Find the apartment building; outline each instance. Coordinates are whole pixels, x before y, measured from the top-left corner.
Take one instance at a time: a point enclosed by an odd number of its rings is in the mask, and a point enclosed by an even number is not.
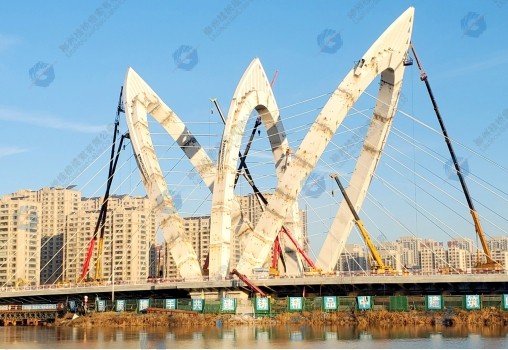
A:
[[[204,266],[209,249],[210,239],[210,230],[211,220],[210,216],[202,216],[198,217],[190,217],[184,218],[184,229],[196,252],[201,266]],[[242,215],[255,226],[262,214],[262,208],[254,194],[238,197]],[[299,244],[306,249],[307,247],[307,212],[300,209],[297,213],[296,226],[294,223],[291,215],[296,215],[289,213],[287,221],[285,225],[294,229],[295,225],[300,234],[297,234]],[[231,239],[231,248],[230,269],[234,268],[240,259],[241,254],[244,248],[241,241],[238,237],[234,236]],[[164,242],[163,248],[166,259],[164,277],[169,278],[174,278],[178,277],[176,266]],[[292,244],[285,238],[284,243],[286,257],[291,256],[296,256],[297,253]],[[268,201],[272,195],[271,193],[265,193],[264,196]],[[265,264],[266,266],[270,265],[271,259],[270,255]],[[299,268],[294,266],[292,267],[288,266],[288,271],[291,267],[294,270]],[[285,263],[288,265],[288,258]],[[302,266],[299,271],[302,271]]]
[[[41,284],[50,284],[62,280],[63,270],[63,261],[64,231],[67,216],[79,209],[81,198],[80,192],[71,188],[53,187],[46,187],[35,191],[26,189],[17,191],[14,195],[39,203],[41,207],[39,218],[41,232],[40,273],[40,278]]]
[[[41,238],[41,230],[39,216],[41,209],[41,204],[22,196],[12,195],[0,196],[0,286],[35,285],[40,285],[40,260]]]
[[[89,266],[88,278],[95,278],[97,270],[100,280],[111,280],[114,271],[114,281],[146,280],[150,273],[150,248],[156,241],[156,227],[155,218],[150,208],[149,201],[144,197],[112,196],[109,200],[104,231],[103,253],[99,256],[98,249],[94,249]],[[99,215],[102,202],[102,198],[83,198],[80,210],[68,216],[64,237],[65,244],[64,253],[64,281],[75,281],[80,279],[89,243],[93,236]],[[98,238],[101,230],[98,231]]]

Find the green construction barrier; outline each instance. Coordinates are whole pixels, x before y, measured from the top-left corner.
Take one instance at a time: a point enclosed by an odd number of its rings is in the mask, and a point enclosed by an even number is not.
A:
[[[508,294],[505,294],[501,296],[502,298],[502,306],[504,310],[508,310]]]
[[[222,298],[221,301],[221,306],[220,311],[223,313],[236,313],[236,309],[237,305],[236,300],[235,298]]]
[[[254,309],[256,314],[266,314],[270,313],[271,307],[271,300],[272,299],[264,297],[266,298],[255,298],[254,301]]]
[[[427,295],[426,298],[426,309],[429,310],[442,310],[443,306],[443,299],[441,295]]]
[[[338,300],[337,296],[324,296],[322,299],[323,303],[322,306],[324,311],[334,311],[338,309]]]
[[[137,302],[137,312],[140,312],[147,309],[150,305],[150,299],[138,299]]]
[[[204,310],[205,300],[203,299],[192,299],[191,302],[192,307],[192,311],[203,312]]]
[[[165,299],[165,305],[164,303],[165,309],[177,310],[177,299]]]
[[[468,310],[477,310],[481,309],[481,302],[480,295],[465,295],[464,297],[464,301],[465,309]]]
[[[299,311],[303,311],[304,309],[304,298],[302,297],[288,297],[288,310],[291,312]]]
[[[390,296],[389,310],[392,311],[408,311],[409,307],[408,306],[408,300],[407,296]]]

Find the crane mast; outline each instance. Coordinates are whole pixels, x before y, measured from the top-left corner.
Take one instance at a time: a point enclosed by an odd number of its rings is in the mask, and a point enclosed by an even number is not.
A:
[[[129,137],[128,132],[122,135],[115,156],[115,147],[117,140],[120,113],[124,112],[122,105],[122,98],[123,88],[122,86],[120,93],[116,114],[114,131],[110,157],[108,177],[107,181],[105,194],[101,206],[94,233],[89,243],[80,279],[81,282],[86,279],[88,274],[90,262],[92,258],[95,245],[98,239],[98,252],[97,259],[95,263],[95,269],[94,280],[99,282],[102,278],[102,269],[101,258],[103,253],[104,243],[104,237],[106,221],[106,217],[108,209],[108,204],[112,182],[124,140]],[[112,266],[112,275],[114,272]]]
[[[332,174],[331,176],[336,182],[353,215],[356,224],[361,234],[363,239],[369,250],[370,254],[375,261],[376,265],[374,269],[378,272],[393,272],[392,267],[384,264],[379,253],[375,247],[371,239],[360,218],[341,183],[337,174]]]
[[[501,264],[493,259],[480,220],[479,216],[475,208],[459,163],[454,151],[452,144],[447,132],[436,101],[433,94],[427,75],[417,55],[412,42],[411,41],[410,47],[420,72],[420,80],[424,82],[433,106],[437,118],[450,154],[465,197],[472,217],[477,235],[480,241],[487,260],[486,263],[482,263],[479,258],[477,259],[476,268],[495,269],[502,268]]]

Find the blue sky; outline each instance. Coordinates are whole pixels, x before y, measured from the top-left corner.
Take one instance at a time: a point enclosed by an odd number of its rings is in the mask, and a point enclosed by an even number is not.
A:
[[[56,1],[5,1],[0,3],[0,194],[7,194],[22,188],[36,189],[55,184],[60,175],[62,185],[74,184],[87,196],[102,194],[106,173],[99,170],[107,163],[107,157],[90,157],[90,145],[106,151],[111,135],[107,127],[114,119],[118,95],[127,67],[132,66],[184,120],[196,123],[195,132],[202,133],[201,143],[213,147],[219,140],[222,126],[210,111],[210,98],[218,98],[225,112],[241,74],[255,56],[260,58],[268,75],[278,74],[274,88],[279,108],[333,91],[358,59],[391,22],[410,6],[415,6],[413,41],[427,72],[450,135],[464,146],[456,146],[457,153],[468,161],[469,171],[506,194],[506,172],[483,158],[492,159],[506,167],[508,117],[501,117],[507,108],[506,93],[508,86],[508,32],[506,28],[508,1],[320,1],[295,2],[283,1],[157,1],[109,0],[80,2]],[[406,73],[403,92],[407,101],[399,108],[434,127],[438,127],[417,69],[414,65]],[[494,226],[486,225],[496,232],[506,229],[506,222],[497,217],[507,217],[505,194],[494,195],[473,183],[470,188],[481,203],[488,203]],[[442,155],[447,156],[444,141],[403,115],[397,115],[396,127]],[[364,210],[375,236],[397,237],[404,234],[402,227],[375,228],[386,218],[373,203],[366,202]],[[142,187],[134,188],[140,176],[134,175],[135,161],[122,159],[117,192],[143,194]],[[412,207],[402,205],[392,209],[410,221],[406,225],[440,240],[447,240],[421,217],[418,229],[418,216]],[[379,167],[380,175],[414,196],[418,203],[432,207],[432,201],[420,192],[416,183],[402,184],[388,166]],[[392,156],[396,159],[398,150],[414,152],[416,148],[390,135],[389,143],[395,146]],[[174,57],[190,48],[198,55],[194,62],[180,61]],[[420,162],[445,177],[443,166],[421,156]],[[376,198],[388,196],[381,182],[373,180],[372,193]],[[288,123],[311,123],[317,115],[316,111]],[[471,239],[470,223],[457,217],[457,224]],[[319,99],[297,111],[321,107],[327,99]],[[437,179],[437,187],[459,183]],[[305,204],[320,203],[325,199],[311,198]],[[296,132],[292,144],[296,148],[300,137]],[[415,160],[408,160],[408,166],[418,168]],[[332,33],[341,40],[326,41]],[[350,125],[363,125],[366,121],[352,121]],[[68,40],[83,37],[81,44]],[[327,181],[326,190],[330,192],[333,185]],[[457,203],[459,209],[467,217],[467,211]],[[463,200],[459,191],[454,197]],[[75,162],[81,155],[82,164]],[[65,171],[72,175],[63,178]],[[188,209],[194,213],[202,209]]]

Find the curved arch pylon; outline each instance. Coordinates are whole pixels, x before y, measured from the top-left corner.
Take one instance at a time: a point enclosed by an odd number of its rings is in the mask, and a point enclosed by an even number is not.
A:
[[[251,274],[252,269],[262,265],[270,253],[271,245],[284,221],[288,211],[296,202],[307,177],[313,169],[333,136],[349,111],[364,91],[379,74],[381,79],[378,96],[371,123],[359,158],[347,190],[349,196],[357,211],[361,208],[388,135],[399,98],[404,71],[403,59],[409,48],[415,8],[411,7],[392,23],[367,51],[334,92],[320,113],[299,147],[281,178],[273,196],[246,244],[237,267],[242,273]],[[317,263],[324,271],[333,271],[353,224],[353,217],[343,200],[319,255]]]
[[[266,129],[272,152],[277,178],[281,179],[284,172],[289,146],[280,117],[278,107],[268,79],[259,59],[255,58],[245,71],[237,86],[230,105],[221,143],[221,150],[217,166],[217,173],[214,185],[212,204],[210,238],[210,277],[219,278],[226,276],[229,272],[230,266],[232,231],[233,226],[230,213],[235,199],[234,190],[234,185],[242,137],[245,131],[246,124],[252,112],[257,111],[260,118]],[[297,239],[301,236],[299,224],[298,205],[294,202],[288,225]],[[252,227],[246,227],[244,232],[248,238],[253,231]]]
[[[198,258],[191,244],[184,233],[182,225],[182,219],[175,208],[160,166],[149,131],[147,115],[149,114],[159,123],[178,145],[189,159],[191,163],[209,190],[213,192],[218,167],[212,161],[204,149],[179,117],[132,68],[128,68],[124,85],[124,103],[126,120],[134,153],[145,189],[160,222],[161,228],[180,275],[186,278],[201,277],[202,273]],[[230,215],[232,234],[239,236],[253,228],[249,220],[241,215],[240,205],[236,197],[232,199]],[[287,147],[283,147],[284,152]]]

